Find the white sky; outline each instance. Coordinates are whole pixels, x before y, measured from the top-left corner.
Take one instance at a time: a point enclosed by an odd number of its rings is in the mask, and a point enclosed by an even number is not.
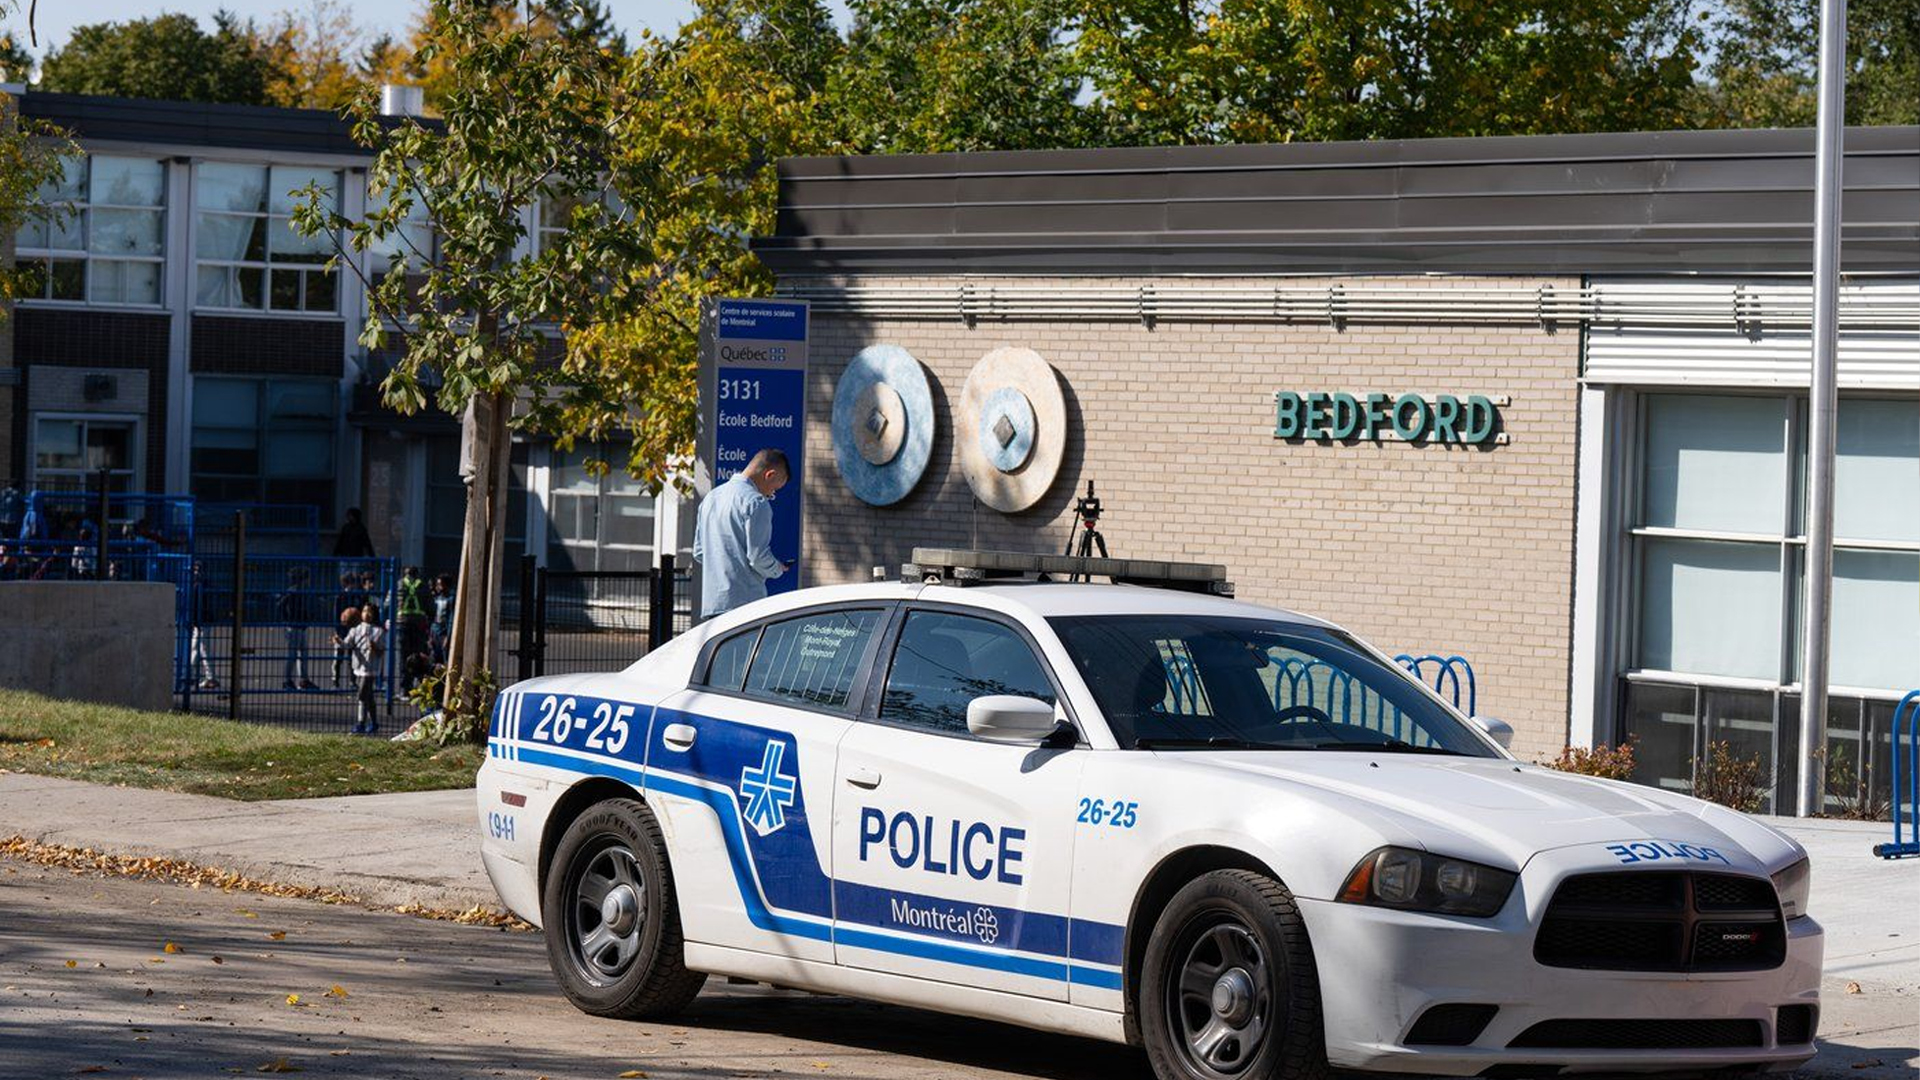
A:
[[[307,9],[307,0],[161,0],[40,0],[35,25],[39,40],[38,47],[27,46],[36,57],[44,55],[50,45],[64,44],[75,26],[148,17],[167,11],[194,15],[204,27],[211,27],[213,12],[223,8],[264,23],[288,9],[299,11]],[[694,10],[694,0],[608,0],[607,6],[620,26],[632,36],[645,27],[664,34],[678,27]],[[421,4],[416,0],[344,0],[346,6],[357,13],[369,37],[385,32],[400,37]],[[14,0],[21,10],[0,20],[23,46],[27,44],[25,9],[29,0]],[[9,10],[9,0],[0,0],[0,11]]]

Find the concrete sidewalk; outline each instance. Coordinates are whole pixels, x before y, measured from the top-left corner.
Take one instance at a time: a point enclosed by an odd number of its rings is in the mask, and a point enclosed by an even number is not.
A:
[[[19,773],[0,773],[0,837],[16,834],[40,842],[90,848],[112,854],[182,859],[281,884],[321,887],[352,894],[376,905],[416,904],[462,911],[477,904],[499,910],[499,902],[481,866],[473,790],[463,790],[244,803],[215,797],[100,785]]]

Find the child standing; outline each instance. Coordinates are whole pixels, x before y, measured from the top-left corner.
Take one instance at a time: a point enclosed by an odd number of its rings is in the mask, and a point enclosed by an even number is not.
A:
[[[359,622],[359,610],[371,599],[368,593],[360,584],[361,578],[357,573],[349,571],[340,575],[338,591],[331,606],[338,618],[334,631],[335,639],[332,678],[333,687],[337,689],[341,687],[342,666],[348,661],[347,634]]]
[[[307,590],[309,575],[305,566],[297,565],[289,569],[285,590],[275,598],[276,613],[283,626],[286,646],[283,676],[284,689],[314,690],[318,687],[309,679],[308,666],[307,631],[312,620]]]
[[[446,664],[454,604],[453,579],[451,575],[443,573],[436,576],[432,584],[432,608],[429,638],[433,664],[437,666]]]
[[[374,697],[376,676],[379,670],[379,659],[385,650],[383,629],[379,626],[379,609],[369,601],[361,610],[358,623],[351,627],[345,640],[351,657],[352,672],[355,677],[359,707],[359,718],[352,730],[356,734],[375,734],[379,728]]]

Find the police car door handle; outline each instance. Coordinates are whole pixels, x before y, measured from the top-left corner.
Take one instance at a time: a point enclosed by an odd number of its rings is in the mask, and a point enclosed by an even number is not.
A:
[[[695,728],[690,725],[679,723],[667,725],[663,731],[662,736],[664,745],[670,750],[683,751],[689,749],[695,740],[697,732]]]
[[[882,776],[878,771],[868,768],[861,767],[850,770],[847,776],[847,782],[851,785],[865,789],[877,788],[881,782]]]

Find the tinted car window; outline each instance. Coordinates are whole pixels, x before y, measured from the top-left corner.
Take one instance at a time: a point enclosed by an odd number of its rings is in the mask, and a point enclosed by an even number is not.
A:
[[[761,630],[756,627],[723,640],[714,650],[710,660],[706,685],[719,689],[736,691],[741,689],[748,664]]]
[[[1304,750],[1379,749],[1491,757],[1496,753],[1400,669],[1383,662],[1348,636],[1332,630],[1253,618],[1137,616],[1089,616],[1050,620],[1122,745],[1219,746]]]
[[[915,611],[907,616],[890,666],[880,710],[881,719],[946,732],[967,732],[966,711],[973,698],[990,695],[1017,695],[1055,702],[1054,689],[1028,643],[1015,630],[990,620],[939,612]]]
[[[744,687],[746,693],[817,707],[844,709],[863,653],[882,615],[874,610],[817,612],[766,625],[747,671]]]

